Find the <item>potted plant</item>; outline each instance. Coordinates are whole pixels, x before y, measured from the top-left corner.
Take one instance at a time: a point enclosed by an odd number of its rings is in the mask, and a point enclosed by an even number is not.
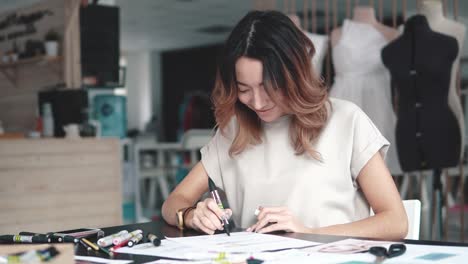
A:
[[[57,31],[53,29],[50,29],[45,35],[44,40],[45,38],[45,45],[46,55],[49,56],[53,57],[58,56],[58,45],[60,37]]]

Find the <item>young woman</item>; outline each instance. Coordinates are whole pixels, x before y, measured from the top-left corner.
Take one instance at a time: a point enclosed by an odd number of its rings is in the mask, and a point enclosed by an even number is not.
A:
[[[201,150],[202,159],[176,188],[163,205],[163,217],[170,224],[193,229],[209,234],[224,229],[220,220],[226,214],[237,225],[250,231],[263,233],[281,230],[289,232],[313,233],[398,239],[404,238],[407,232],[407,217],[398,192],[384,161],[389,144],[367,116],[355,105],[349,102],[328,98],[326,89],[314,73],[310,62],[314,52],[313,44],[293,23],[287,16],[275,11],[251,11],[237,24],[227,39],[218,70],[215,87],[212,95],[218,129],[210,143]],[[212,198],[199,200],[208,189],[208,175],[225,193],[231,209],[220,210]],[[376,215],[369,217],[370,206]]]

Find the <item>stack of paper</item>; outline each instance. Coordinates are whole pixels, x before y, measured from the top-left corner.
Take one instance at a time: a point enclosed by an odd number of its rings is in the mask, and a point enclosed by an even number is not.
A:
[[[387,248],[396,242],[384,241],[377,241],[354,239],[346,239],[332,243],[324,244],[272,235],[247,232],[237,232],[228,236],[224,234],[187,237],[169,238],[163,239],[161,246],[156,247],[149,243],[137,245],[132,248],[125,247],[117,250],[118,253],[124,253],[157,256],[163,258],[169,258],[173,260],[158,260],[153,263],[179,263],[183,260],[198,264],[207,263],[234,263],[239,262],[244,263],[246,259],[253,257],[264,261],[263,264],[295,263],[338,263],[342,264],[357,263],[373,263],[377,258],[366,251],[371,247],[376,246],[382,246]],[[468,258],[468,247],[432,246],[406,244],[407,250],[403,255],[385,260],[385,263],[465,263]]]
[[[124,253],[156,256],[168,258],[190,260],[213,260],[221,256],[229,260],[240,259],[245,259],[261,252],[291,249],[309,247],[321,244],[314,242],[272,235],[247,232],[233,232],[230,237],[224,234],[172,238],[168,237],[162,241],[161,246],[155,247],[149,243],[137,245],[131,248],[125,247],[119,249],[115,252]]]

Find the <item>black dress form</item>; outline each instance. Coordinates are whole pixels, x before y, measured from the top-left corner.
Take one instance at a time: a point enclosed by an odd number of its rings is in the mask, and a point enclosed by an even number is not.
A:
[[[458,44],[455,38],[432,31],[429,26],[426,17],[420,15],[416,15],[407,20],[403,34],[385,47],[382,51],[382,59],[385,66],[389,69],[398,98],[397,111],[396,140],[399,159],[403,171],[409,171],[429,169],[437,169],[457,166],[460,160],[460,152],[461,136],[458,122],[454,114],[448,106],[448,96],[452,66],[458,54]]]

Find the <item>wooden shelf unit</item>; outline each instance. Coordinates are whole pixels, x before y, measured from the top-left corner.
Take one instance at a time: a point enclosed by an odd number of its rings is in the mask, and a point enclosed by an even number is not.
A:
[[[23,59],[19,59],[18,61],[6,63],[0,63],[0,70],[4,75],[11,83],[13,85],[17,88],[17,73],[18,67],[35,64],[41,66],[43,65],[49,67],[51,71],[58,75],[60,77],[62,74],[62,66],[57,64],[62,61],[62,56],[56,56],[52,57],[43,55],[45,56],[38,56],[31,58]]]

